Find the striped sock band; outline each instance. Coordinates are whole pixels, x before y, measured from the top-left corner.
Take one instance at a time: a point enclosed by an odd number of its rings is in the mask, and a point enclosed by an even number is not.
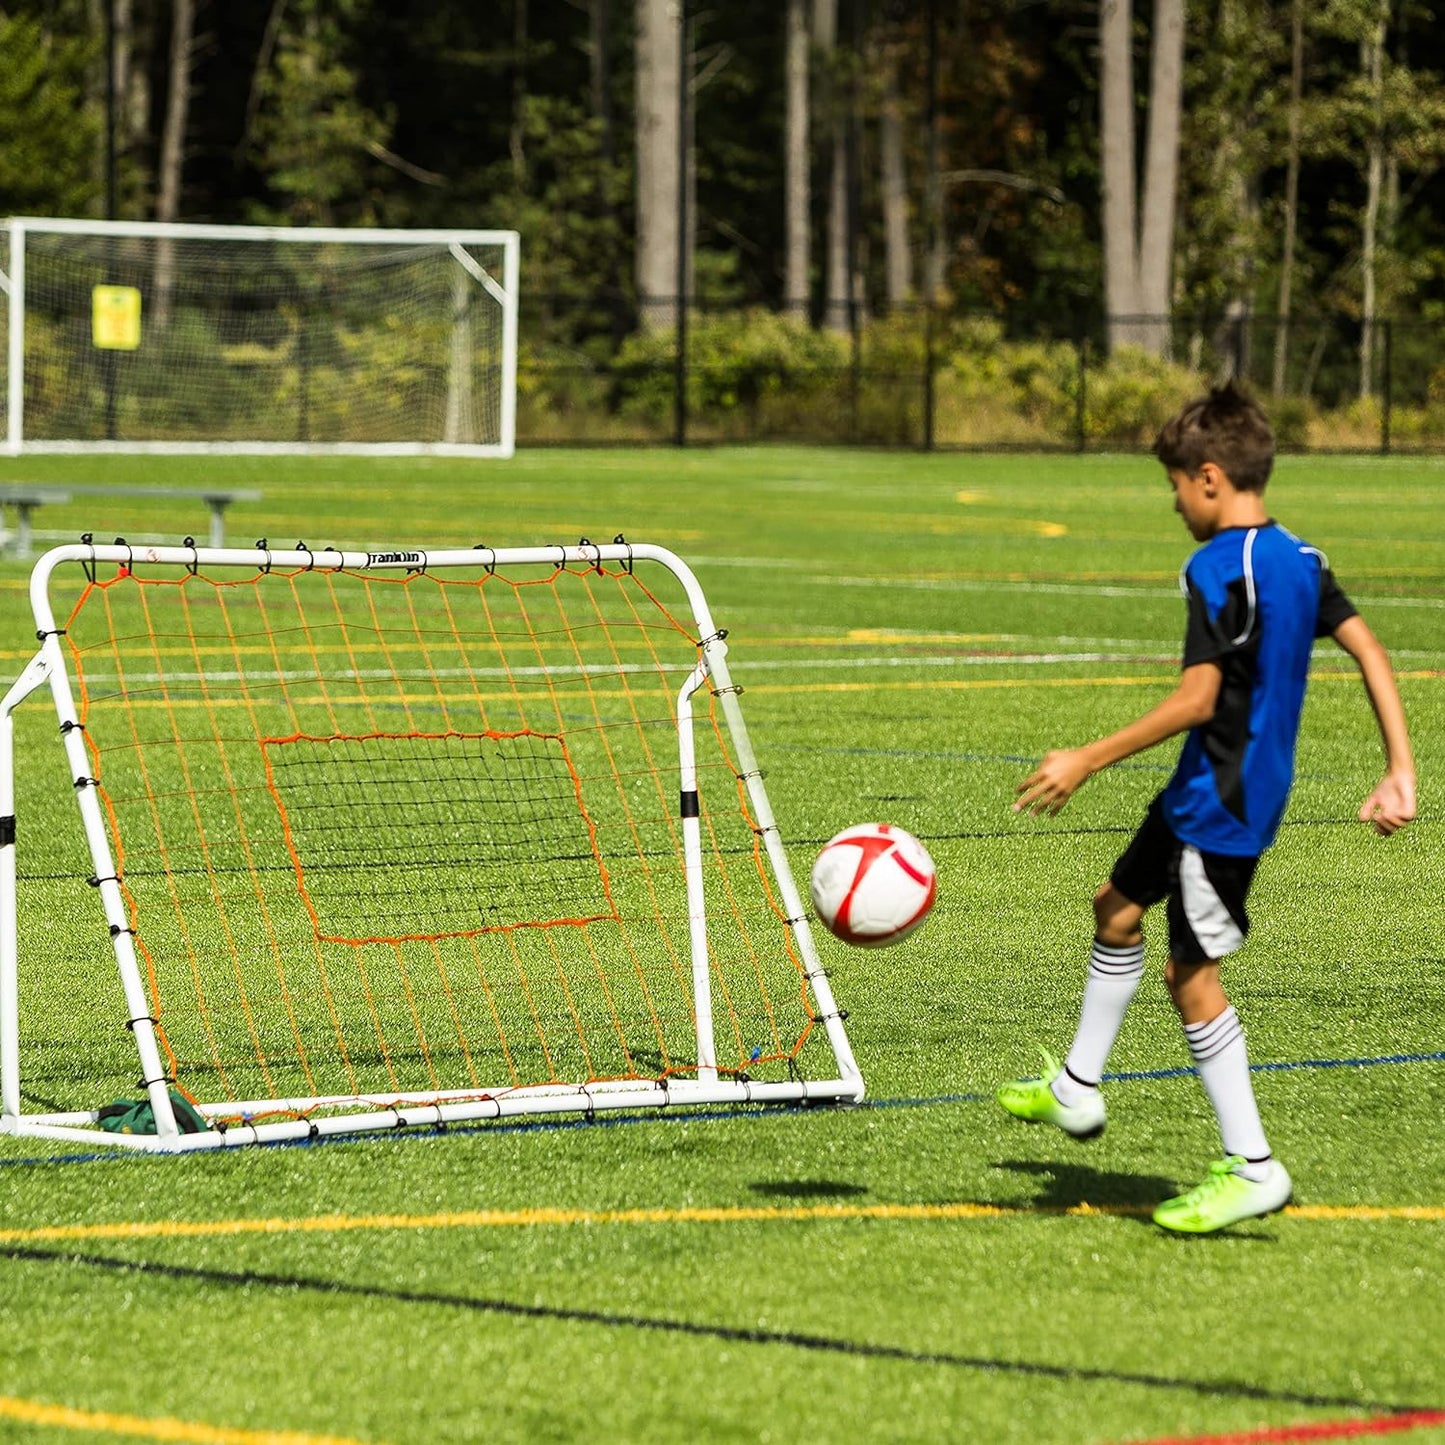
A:
[[[1120,947],[1107,945],[1095,937],[1092,945],[1089,968],[1090,974],[1117,979],[1133,976],[1137,982],[1143,971],[1144,949],[1143,942]]]
[[[1105,944],[1095,937],[1092,946],[1078,1028],[1062,1071],[1055,1081],[1054,1092],[1063,1104],[1074,1102],[1082,1091],[1096,1087],[1143,973],[1144,942],[1120,947]]]
[[[1218,1121],[1225,1154],[1239,1156],[1247,1160],[1242,1172],[1248,1177],[1263,1178],[1271,1153],[1260,1120],[1250,1077],[1243,1029],[1234,1007],[1229,1006],[1212,1021],[1184,1024],[1185,1038]]]
[[[1193,1060],[1198,1067],[1218,1057],[1237,1041],[1242,1044],[1244,1036],[1242,1025],[1233,1006],[1229,1005],[1214,1019],[1204,1023],[1184,1024],[1184,1031]]]

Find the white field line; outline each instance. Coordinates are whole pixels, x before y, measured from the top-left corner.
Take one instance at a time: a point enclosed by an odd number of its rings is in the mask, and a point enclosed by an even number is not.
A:
[[[623,664],[532,666],[521,668],[369,669],[233,671],[127,673],[127,684],[262,682],[377,680],[415,680],[471,678],[490,680],[524,677],[608,676],[662,672],[684,675],[693,669],[686,663],[652,666]],[[746,661],[746,672],[816,669],[870,669],[915,667],[1034,666],[1102,662],[1176,664],[1177,653],[1142,654],[1097,651],[1093,652],[963,655],[894,655],[836,658],[758,659]],[[118,683],[114,675],[87,673],[89,687]]]
[[[881,586],[919,590],[992,592],[1011,591],[1038,594],[1135,598],[1180,598],[1179,587],[1122,586],[1103,584],[1077,584],[1003,581],[982,581],[970,579],[819,577],[811,580],[842,587]],[[1409,607],[1427,609],[1445,609],[1445,598],[1356,596],[1356,600],[1363,609],[1387,607]]]
[[[987,592],[1004,591],[1075,596],[1179,598],[1180,592],[1177,585],[1166,586],[1039,582],[1013,579],[921,578],[881,576],[833,576],[809,572],[810,562],[801,559],[730,557],[694,557],[690,563],[696,570],[711,566],[755,568],[798,572],[806,582],[845,587],[885,587],[918,590],[968,591]],[[1430,609],[1445,609],[1445,598],[1399,597],[1360,597],[1355,598],[1363,607],[1418,607]]]
[[[131,672],[125,677],[128,687],[198,683],[219,686],[240,682],[255,684],[318,681],[415,681],[468,679],[490,682],[512,678],[552,678],[633,675],[661,672],[680,676],[692,671],[687,663],[665,663],[656,667],[633,664],[562,665],[498,668],[299,669],[295,670]],[[1178,666],[1178,650],[1151,652],[1093,651],[926,655],[914,653],[840,657],[797,657],[785,659],[749,659],[740,665],[745,674],[772,672],[971,668],[976,667],[1047,667],[1076,664],[1125,663],[1135,665]],[[1445,657],[1443,652],[1397,649],[1390,654],[1397,660],[1433,660]],[[119,686],[114,675],[88,673],[87,684],[92,690]]]

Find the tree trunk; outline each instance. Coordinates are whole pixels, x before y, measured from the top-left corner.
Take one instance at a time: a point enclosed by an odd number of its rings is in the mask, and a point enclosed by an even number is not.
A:
[[[947,240],[944,214],[938,110],[938,0],[928,0],[926,19],[926,61],[927,81],[926,150],[924,190],[925,229],[926,233],[924,287],[925,299],[930,307],[941,298],[946,275]]]
[[[1135,158],[1135,113],[1133,85],[1131,0],[1100,0],[1101,159],[1105,298],[1110,349],[1129,344],[1163,355],[1168,342],[1183,63],[1184,0],[1155,0],[1149,109],[1142,205],[1142,231],[1139,220],[1141,206]]]
[[[785,251],[784,310],[799,319],[807,316],[809,306],[811,237],[810,212],[810,152],[809,97],[810,46],[805,0],[788,0],[785,66],[786,120],[785,157]]]
[[[89,0],[86,13],[97,34],[105,35],[108,25],[113,26],[110,58],[103,44],[94,72],[97,90],[92,98],[105,117],[96,156],[97,190],[106,197],[108,213],[115,200],[113,220],[126,212],[119,175],[111,173],[125,170],[124,161],[135,137],[143,127],[147,104],[144,71],[134,68],[135,30],[132,0]],[[108,57],[112,63],[109,76],[106,72]]]
[[[884,53],[884,81],[880,130],[880,159],[887,298],[890,309],[904,304],[911,295],[913,287],[912,258],[909,241],[908,204],[904,157],[902,109],[897,82],[897,54],[890,49]]]
[[[828,81],[824,88],[826,124],[830,151],[828,198],[825,243],[824,308],[823,323],[829,329],[843,331],[849,330],[848,183],[847,119],[837,75],[837,18],[838,0],[813,0],[814,39],[827,67]]]
[[[1281,396],[1286,386],[1292,304],[1292,286],[1297,234],[1301,136],[1301,118],[1303,83],[1303,0],[1291,0],[1291,58],[1284,226],[1277,310],[1272,381],[1272,395]]]
[[[1101,158],[1104,291],[1109,348],[1136,343],[1135,319],[1141,310],[1137,250],[1134,100],[1132,78],[1132,0],[1100,0]]]
[[[640,318],[645,328],[656,329],[674,326],[677,315],[676,296],[679,253],[679,107],[681,76],[679,33],[681,19],[678,6],[668,0],[636,0],[636,132],[637,162],[636,189],[636,279]]]
[[[616,207],[614,199],[614,178],[616,171],[616,130],[613,113],[611,75],[612,0],[589,0],[589,56],[592,111],[599,127],[599,152],[603,174],[597,189],[597,213],[608,222],[608,234],[616,229]],[[616,248],[609,244],[602,276],[615,339],[620,341],[628,326],[620,261]]]
[[[589,44],[590,84],[593,114],[599,124],[601,157],[608,168],[615,163],[615,130],[612,111],[610,54],[611,36],[611,0],[589,0]]]
[[[1149,318],[1142,330],[1143,345],[1157,355],[1167,354],[1170,334],[1171,280],[1177,191],[1184,34],[1184,0],[1155,0],[1149,111],[1141,211],[1138,298],[1141,311]]]
[[[529,41],[528,0],[514,0],[513,33],[513,53],[512,112],[509,133],[509,148],[514,176],[519,186],[525,185],[526,175],[525,136],[525,104],[527,97],[526,55]]]
[[[184,164],[184,153],[190,102],[190,73],[195,21],[195,0],[174,0],[168,67],[167,103],[159,156],[156,216],[158,221],[170,223],[178,219]],[[167,238],[158,241],[154,273],[154,325],[163,331],[169,324],[174,292],[175,270],[174,242]]]
[[[1376,280],[1378,228],[1384,177],[1383,94],[1383,59],[1389,0],[1381,0],[1378,16],[1369,36],[1361,42],[1361,66],[1369,85],[1373,110],[1373,123],[1367,141],[1366,172],[1366,198],[1362,226],[1361,251],[1362,286],[1359,396],[1363,399],[1373,395],[1374,332],[1376,323]]]

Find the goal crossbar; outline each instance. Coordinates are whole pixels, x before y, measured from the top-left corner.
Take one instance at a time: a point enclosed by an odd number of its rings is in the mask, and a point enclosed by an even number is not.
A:
[[[694,572],[667,548],[618,541],[520,548],[353,550],[76,545],[53,548],[34,566],[29,591],[40,647],[0,704],[0,1126],[7,1132],[172,1152],[518,1116],[670,1106],[860,1100],[864,1085],[813,939],[728,669],[727,646]],[[19,867],[15,717],[22,701],[46,689],[52,699],[91,874],[119,983],[109,1017],[130,1039],[156,1133],[116,1134],[98,1128],[98,1107],[27,1109],[27,1026],[47,989],[42,948],[28,946],[21,886],[43,869]],[[212,1127],[184,1133],[171,1091],[178,1090]],[[59,616],[51,593],[70,587],[80,593]]]

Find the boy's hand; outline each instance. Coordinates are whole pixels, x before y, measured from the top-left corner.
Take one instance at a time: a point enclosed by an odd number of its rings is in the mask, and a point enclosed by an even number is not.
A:
[[[1416,809],[1415,781],[1413,777],[1391,773],[1386,775],[1361,806],[1358,816],[1361,822],[1370,822],[1381,837],[1393,834],[1415,817]]]
[[[1013,811],[1057,814],[1073,793],[1095,771],[1086,748],[1050,751],[1046,753],[1036,770],[1016,787],[1020,796],[1013,805]]]

